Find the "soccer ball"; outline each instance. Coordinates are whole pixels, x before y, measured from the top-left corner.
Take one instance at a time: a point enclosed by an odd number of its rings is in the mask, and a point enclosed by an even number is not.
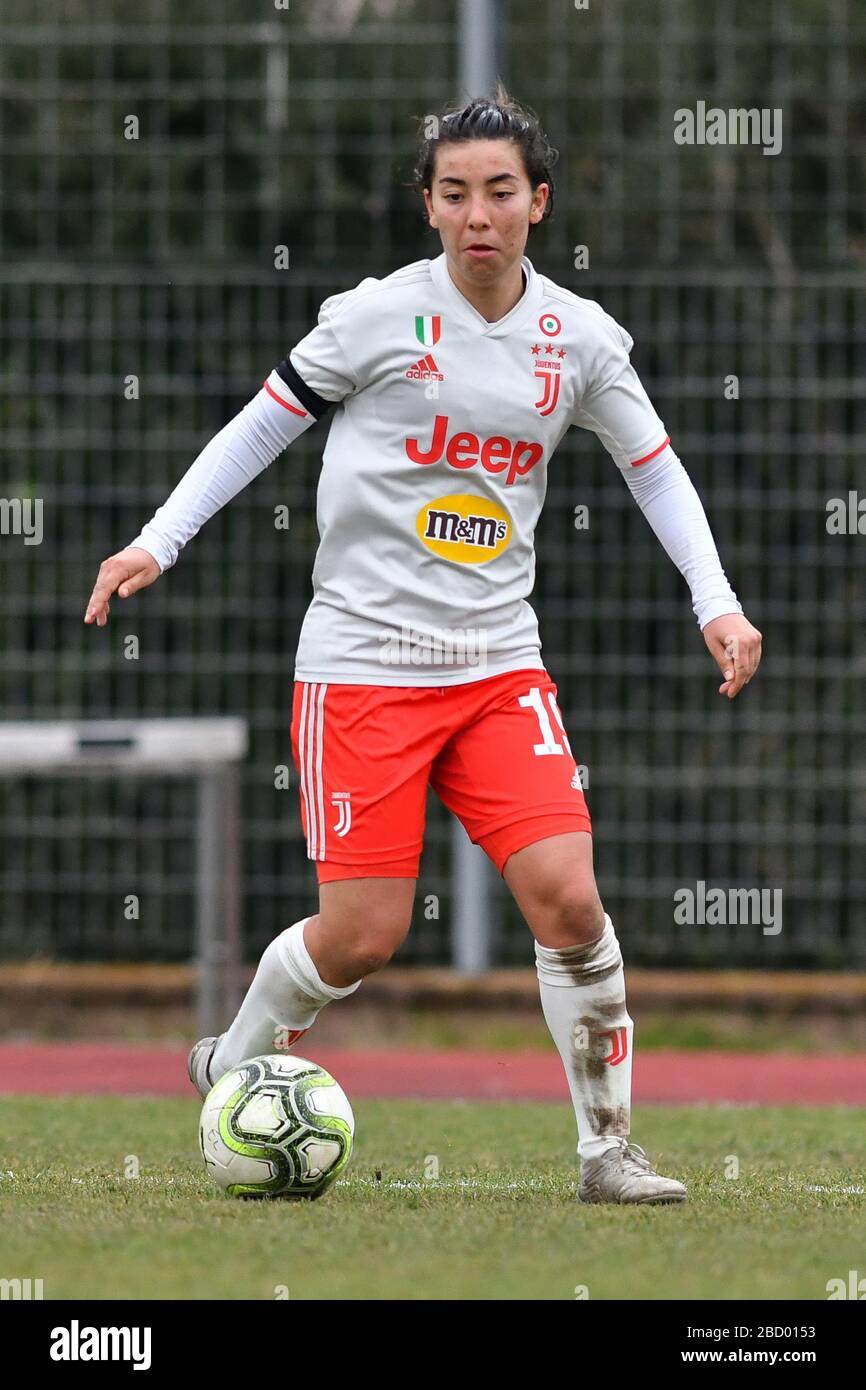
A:
[[[202,1109],[199,1134],[200,1145],[207,1172],[229,1195],[312,1199],[321,1196],[347,1164],[353,1148],[354,1118],[348,1098],[333,1077],[318,1064],[293,1055],[267,1055],[244,1061],[221,1078],[206,1096]]]

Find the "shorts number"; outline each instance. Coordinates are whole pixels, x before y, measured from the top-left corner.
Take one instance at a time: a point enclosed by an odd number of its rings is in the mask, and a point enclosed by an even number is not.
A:
[[[552,755],[562,755],[566,749],[569,755],[573,757],[559,708],[553,691],[547,691],[547,701],[561,732],[564,748],[556,738],[539,687],[533,687],[527,694],[517,698],[522,707],[532,708],[538,719],[542,742],[534,745],[533,750],[537,756]]]

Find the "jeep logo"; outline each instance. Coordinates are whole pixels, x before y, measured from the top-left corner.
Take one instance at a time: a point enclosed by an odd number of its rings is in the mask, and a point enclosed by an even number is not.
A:
[[[543,447],[540,443],[521,440],[514,444],[504,436],[492,436],[482,441],[472,432],[457,432],[447,437],[449,417],[436,415],[431,442],[426,449],[420,448],[418,439],[408,439],[404,442],[408,458],[419,464],[433,464],[443,458],[453,468],[469,469],[479,462],[486,471],[499,474],[507,469],[505,484],[509,486],[532,469],[543,457]]]

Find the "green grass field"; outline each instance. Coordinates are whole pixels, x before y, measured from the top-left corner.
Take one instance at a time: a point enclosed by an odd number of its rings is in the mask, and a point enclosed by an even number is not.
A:
[[[358,1140],[344,1179],[317,1203],[241,1202],[224,1197],[205,1178],[196,1146],[197,1104],[184,1100],[16,1098],[0,1101],[0,1277],[43,1278],[45,1298],[273,1299],[287,1291],[290,1299],[574,1299],[576,1286],[587,1286],[589,1299],[826,1299],[826,1280],[866,1269],[866,1179],[863,1160],[866,1120],[855,1108],[646,1108],[636,1113],[633,1134],[664,1171],[689,1183],[690,1202],[678,1208],[583,1207],[576,1199],[573,1117],[567,1105],[370,1101],[357,1104]],[[724,1177],[731,1154],[739,1160],[739,1178]],[[123,1176],[131,1155],[139,1161],[139,1177]],[[424,1178],[433,1167],[438,1159],[439,1180]]]

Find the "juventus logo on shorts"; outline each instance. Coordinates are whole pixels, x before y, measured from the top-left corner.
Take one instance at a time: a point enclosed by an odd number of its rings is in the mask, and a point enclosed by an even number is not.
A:
[[[337,836],[344,837],[351,827],[351,794],[347,792],[336,792],[331,795],[331,802],[339,811],[337,823],[332,827]]]

